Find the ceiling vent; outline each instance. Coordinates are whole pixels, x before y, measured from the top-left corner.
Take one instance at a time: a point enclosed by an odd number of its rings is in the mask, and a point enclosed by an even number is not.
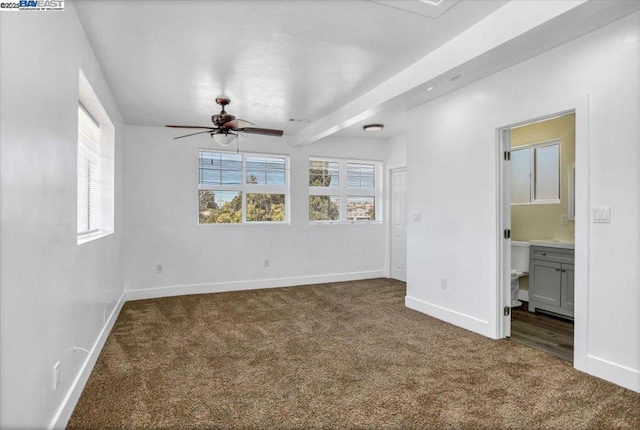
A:
[[[437,18],[456,3],[458,0],[369,0],[375,3],[397,9],[431,18]]]

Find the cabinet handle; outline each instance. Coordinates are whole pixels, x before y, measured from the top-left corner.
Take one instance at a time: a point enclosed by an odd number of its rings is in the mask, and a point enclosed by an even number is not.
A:
[[[559,268],[555,268],[555,271],[560,271],[560,269]]]
[[[566,269],[562,269],[562,272],[566,272]]]
[[[548,254],[546,252],[542,252],[541,254],[542,256],[546,256]]]

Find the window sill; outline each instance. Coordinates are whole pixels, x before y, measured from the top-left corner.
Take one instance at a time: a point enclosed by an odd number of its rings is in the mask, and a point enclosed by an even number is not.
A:
[[[79,235],[77,237],[77,245],[81,245],[110,235],[114,232],[112,231],[101,230],[96,232],[87,234]]]
[[[309,225],[378,225],[383,224],[383,221],[376,221],[378,220],[371,221],[367,221],[361,220],[363,221],[309,221]]]
[[[261,226],[291,226],[290,222],[273,222],[267,221],[263,222],[257,221],[253,221],[255,222],[235,223],[198,223],[198,226],[256,226],[254,225]]]
[[[559,204],[562,202],[559,200],[539,200],[541,201],[536,201],[520,203],[511,203],[511,206],[521,206],[534,205],[555,204]]]

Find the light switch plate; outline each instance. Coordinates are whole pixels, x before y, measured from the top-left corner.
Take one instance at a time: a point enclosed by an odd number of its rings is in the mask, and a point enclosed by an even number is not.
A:
[[[610,207],[598,207],[596,208],[592,208],[592,223],[611,223],[611,214]]]
[[[420,212],[416,212],[415,214],[414,212],[414,222],[421,222],[421,214]]]

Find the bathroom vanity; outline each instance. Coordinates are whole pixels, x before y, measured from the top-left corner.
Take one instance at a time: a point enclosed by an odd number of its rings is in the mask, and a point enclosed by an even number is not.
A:
[[[574,244],[569,242],[549,241],[530,241],[529,291],[529,311],[534,312],[538,309],[554,313],[572,319],[574,315]]]

